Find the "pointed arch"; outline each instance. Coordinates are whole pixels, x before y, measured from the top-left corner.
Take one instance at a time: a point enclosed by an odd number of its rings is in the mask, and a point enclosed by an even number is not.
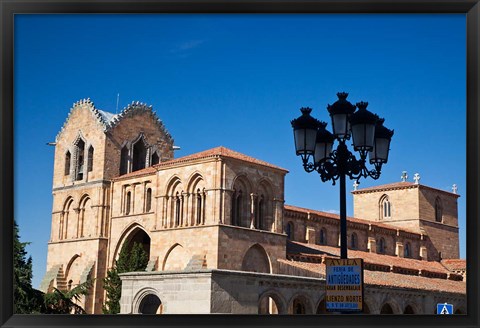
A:
[[[160,163],[160,154],[159,156],[158,151],[154,151],[152,155],[151,164],[151,165],[155,165]]]
[[[132,172],[143,169],[147,166],[148,146],[142,133],[137,139],[136,141],[132,142]]]
[[[145,212],[150,212],[152,208],[152,189],[153,188],[149,187],[146,189],[145,196]]]
[[[163,261],[162,267],[162,271],[181,271],[185,269],[191,257],[187,249],[180,244],[176,243],[170,247],[170,248],[167,252]]]
[[[198,225],[205,224],[206,193],[206,186],[205,181],[201,173],[197,171],[192,174],[189,179],[187,184],[188,200],[189,202],[187,215],[189,218],[189,225]]]
[[[77,222],[76,215],[73,204],[74,202],[73,197],[68,196],[65,201],[60,224],[60,230],[59,235],[60,239],[64,239],[73,238],[76,234],[76,228]]]
[[[66,176],[70,175],[71,165],[71,155],[70,150],[67,150],[65,154],[64,172],[65,177]]]
[[[178,176],[172,176],[167,184],[166,190],[167,202],[167,227],[173,227],[183,226],[183,206],[184,200],[183,193],[183,186],[182,182]]]
[[[271,273],[272,271],[270,258],[264,248],[260,244],[256,243],[249,248],[246,252],[243,258],[242,263],[242,271],[258,272],[267,273]]]
[[[124,174],[128,173],[129,153],[129,148],[127,144],[126,144],[121,148],[120,157],[120,166],[119,171],[120,169],[120,175],[124,175]]]
[[[231,224],[237,226],[250,227],[250,195],[252,190],[250,182],[248,178],[244,173],[235,177],[232,187],[233,191],[231,209]]]
[[[151,241],[150,235],[147,229],[142,225],[138,222],[134,222],[124,228],[116,245],[114,249],[113,256],[111,260],[111,265],[112,267],[118,257],[119,253],[125,242],[129,242],[129,243],[134,241],[138,242],[142,244],[147,254],[148,258],[150,253],[150,239]]]
[[[381,196],[379,200],[379,220],[391,219],[391,204],[389,198],[390,197],[386,194],[385,194]]]
[[[78,254],[74,254],[67,264],[66,268],[64,272],[65,277],[67,277],[69,273],[71,267],[74,262],[77,258],[81,257],[82,256]]]
[[[77,237],[91,237],[96,235],[97,222],[96,217],[91,198],[88,194],[84,194],[81,199],[79,203],[79,220]]]
[[[85,171],[85,152],[86,142],[81,135],[79,135],[74,143],[74,147],[75,153],[74,152],[75,159],[74,161],[75,165],[74,170],[75,168],[75,180],[78,181],[83,180]]]
[[[87,162],[87,172],[89,172],[93,171],[94,153],[94,148],[91,144],[88,149]]]
[[[262,179],[259,183],[256,191],[257,197],[257,203],[255,207],[255,228],[262,230],[272,231],[274,222],[273,217],[273,195],[272,188],[270,182],[266,179]]]

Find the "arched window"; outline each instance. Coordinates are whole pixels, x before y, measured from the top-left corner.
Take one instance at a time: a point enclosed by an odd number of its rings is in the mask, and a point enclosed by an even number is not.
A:
[[[93,160],[94,150],[93,146],[90,146],[88,150],[87,170],[89,172],[91,172],[93,169]]]
[[[65,155],[65,162],[64,171],[64,175],[69,175],[70,173],[71,160],[71,156],[70,151],[67,151]]]
[[[242,190],[237,191],[234,191],[232,202],[232,225],[239,226],[241,225],[242,207],[242,203],[243,199]]]
[[[177,191],[175,198],[175,225],[176,227],[180,225],[181,207],[181,202],[180,197],[178,192]]]
[[[152,155],[151,165],[153,165],[158,164],[160,160],[159,156],[157,152],[154,152]]]
[[[132,167],[132,172],[135,171],[142,169],[146,167],[146,163],[147,149],[144,142],[143,138],[140,138],[133,146]]]
[[[325,228],[321,228],[320,233],[319,243],[322,245],[326,245],[327,243],[327,232]]]
[[[294,238],[294,225],[291,221],[287,223],[286,228],[286,233],[287,237],[289,240],[293,240]]]
[[[196,217],[195,221],[197,225],[201,224],[202,222],[202,214],[203,210],[202,201],[202,194],[200,190],[201,189],[197,189],[196,198]]]
[[[411,245],[408,241],[405,245],[404,250],[404,257],[407,258],[411,258],[412,256],[411,249]]]
[[[128,215],[130,214],[131,206],[131,193],[132,192],[128,191],[126,197],[126,203],[125,210],[125,214]]]
[[[76,159],[75,172],[76,172],[75,176],[75,180],[83,180],[84,168],[85,142],[81,139],[79,139],[75,145],[76,153]]]
[[[121,150],[120,169],[120,175],[122,175],[128,173],[128,147],[125,145]]]
[[[70,238],[76,237],[76,229],[77,224],[75,216],[73,212],[73,206],[74,200],[69,197],[65,203],[62,215],[60,220],[59,235],[59,240]]]
[[[385,252],[385,239],[382,237],[381,237],[378,242],[377,245],[377,253],[384,254]]]
[[[352,233],[350,240],[350,245],[351,249],[357,249],[358,247],[358,238],[356,233]]]
[[[264,219],[265,208],[264,210],[265,204],[264,197],[265,196],[261,195],[258,202],[257,216],[257,220],[256,225],[255,223],[256,228],[261,230],[264,229],[265,217]]]
[[[146,192],[146,199],[145,210],[146,212],[150,212],[151,208],[152,198],[152,189],[150,188],[148,188]]]
[[[441,199],[438,196],[435,201],[435,218],[436,222],[443,222],[443,207]]]
[[[72,288],[73,280],[69,280],[68,282],[68,286],[67,287],[69,292]]]
[[[380,220],[386,219],[390,219],[391,217],[391,204],[387,195],[383,195],[381,198],[379,203],[380,207]]]

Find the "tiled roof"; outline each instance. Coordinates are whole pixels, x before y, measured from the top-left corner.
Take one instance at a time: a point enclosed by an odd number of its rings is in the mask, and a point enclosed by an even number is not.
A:
[[[128,173],[112,179],[114,181],[121,180],[129,178],[139,177],[154,174],[156,171],[155,167],[151,166],[143,169]]]
[[[195,160],[214,157],[219,156],[223,157],[236,159],[259,165],[265,166],[286,172],[288,171],[280,167],[276,166],[264,161],[245,155],[222,146],[218,147],[207,150],[189,155],[175,159],[169,160],[144,169],[132,172],[118,177],[113,179],[114,180],[136,177],[147,175],[155,173],[159,169],[181,163],[187,163]]]
[[[182,157],[163,162],[154,166],[158,168],[168,166],[174,164],[188,162],[199,159],[214,157],[218,156],[223,157],[235,159],[272,168],[286,172],[289,170],[282,168],[261,160],[254,158],[232,150],[222,146],[214,148]]]
[[[464,259],[443,259],[441,262],[447,269],[452,270],[462,270],[466,269],[466,260]]]
[[[388,255],[373,253],[357,250],[348,249],[348,258],[363,258],[366,263],[400,267],[409,269],[420,270],[426,270],[431,272],[446,273],[450,273],[440,262],[419,260]],[[340,256],[340,248],[325,245],[309,244],[290,241],[287,245],[287,253],[292,254],[309,254],[324,255],[338,257]]]
[[[392,230],[398,230],[418,235],[421,234],[417,231],[411,230],[391,225],[373,221],[362,219],[351,217],[347,217],[347,221],[356,223],[365,224],[379,227]],[[323,217],[339,220],[339,215],[327,212],[319,211],[300,207],[289,205],[284,205],[285,210],[297,212],[314,214]]]
[[[392,272],[387,272],[364,270],[364,283],[368,285],[376,285],[380,286],[393,287],[417,289],[431,291],[435,291],[466,294],[466,283],[462,281],[456,281],[443,279],[431,278],[419,276],[406,275]],[[290,265],[311,271],[319,272],[324,276],[326,273],[326,266],[322,263],[316,263],[282,260],[278,260],[284,263]]]
[[[412,187],[419,186],[418,184],[415,184],[411,182],[405,182],[401,182],[393,183],[375,186],[356,190],[357,191],[352,191],[353,194],[358,193],[374,191],[390,189],[395,189]]]
[[[403,274],[394,272],[375,271],[364,269],[364,284],[375,285],[436,291],[466,294],[466,283],[463,281],[459,281],[414,275]],[[392,265],[414,269],[421,269],[433,272],[441,271],[448,272],[440,263],[398,258],[390,256],[364,252],[349,250],[349,258],[363,258],[365,263],[377,263],[383,265]],[[326,273],[326,267],[324,263],[314,262],[306,262],[295,260],[278,260],[281,262],[296,267],[310,271],[317,272],[324,276]],[[338,257],[339,249],[332,247],[315,245],[316,251],[321,251],[316,255],[320,257],[322,253],[321,248],[324,252],[328,257]],[[298,243],[291,243],[308,248],[313,245]]]

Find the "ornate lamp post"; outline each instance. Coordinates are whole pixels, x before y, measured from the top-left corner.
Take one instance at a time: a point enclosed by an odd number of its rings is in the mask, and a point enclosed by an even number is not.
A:
[[[377,180],[380,176],[382,164],[387,163],[391,138],[394,132],[383,126],[384,120],[367,110],[368,102],[360,102],[355,105],[346,100],[348,93],[337,93],[338,99],[333,105],[326,106],[332,120],[333,134],[326,130],[327,123],[319,121],[311,116],[312,108],[301,108],[302,115],[291,121],[294,132],[296,155],[301,156],[305,172],[318,172],[323,182],[331,180],[334,186],[336,181],[340,179],[340,209],[341,259],[347,259],[347,233],[345,176],[358,182],[361,177],[370,177]],[[353,153],[348,150],[346,143],[352,137],[354,151],[359,153],[359,160]],[[367,156],[373,168],[369,170],[366,166]],[[333,150],[335,139],[338,143],[337,149]]]

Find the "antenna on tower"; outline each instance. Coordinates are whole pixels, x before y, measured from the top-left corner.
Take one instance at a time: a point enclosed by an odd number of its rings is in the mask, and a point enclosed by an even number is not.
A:
[[[119,93],[117,93],[117,99],[116,110],[116,114],[118,114],[118,110],[119,100]]]

